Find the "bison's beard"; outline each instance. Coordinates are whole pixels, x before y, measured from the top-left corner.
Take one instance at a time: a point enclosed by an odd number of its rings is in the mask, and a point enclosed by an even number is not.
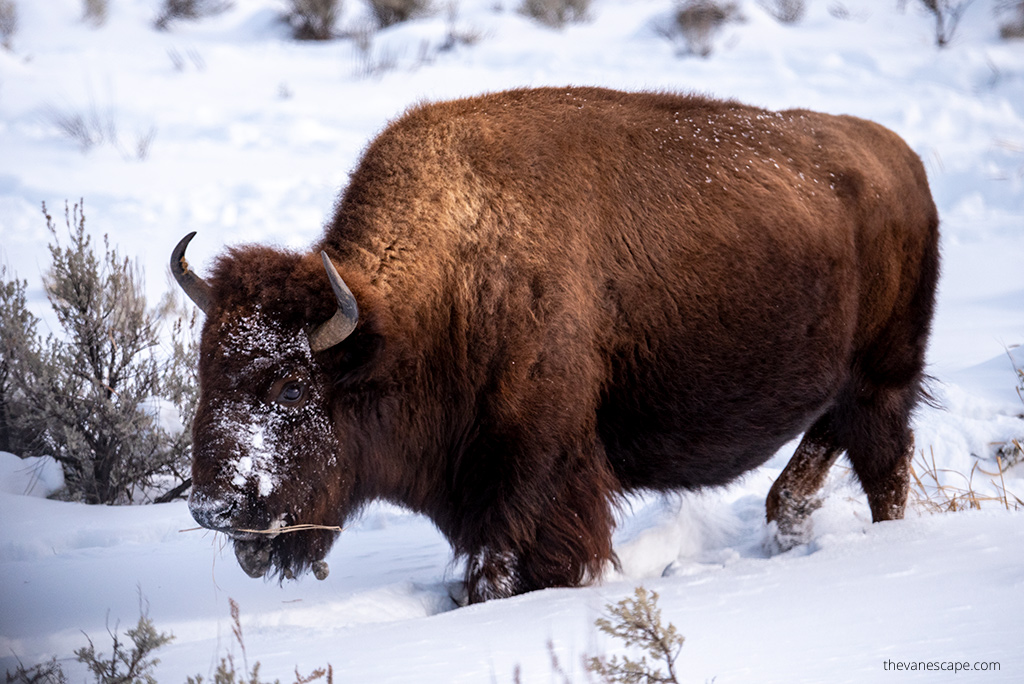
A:
[[[287,534],[282,534],[275,537],[235,538],[234,549],[237,561],[245,573],[254,578],[278,576],[279,581],[301,577],[312,569],[318,580],[327,577],[326,564],[323,560],[337,535],[335,531],[309,530]]]
[[[240,566],[250,577],[257,578],[264,577],[272,564],[271,553],[272,541],[257,539],[255,540],[235,540],[234,545],[235,555]]]

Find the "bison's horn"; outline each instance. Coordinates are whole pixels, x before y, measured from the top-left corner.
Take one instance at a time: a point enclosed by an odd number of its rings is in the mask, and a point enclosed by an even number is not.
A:
[[[172,251],[170,266],[172,274],[185,293],[204,313],[208,313],[210,302],[210,286],[190,268],[184,256],[187,246],[196,233],[192,231],[182,239]]]
[[[338,302],[338,309],[330,320],[322,324],[309,333],[309,339],[312,350],[316,352],[322,351],[338,344],[348,337],[354,330],[358,322],[359,313],[355,298],[337,271],[327,254],[322,251],[321,255],[327,275]]]

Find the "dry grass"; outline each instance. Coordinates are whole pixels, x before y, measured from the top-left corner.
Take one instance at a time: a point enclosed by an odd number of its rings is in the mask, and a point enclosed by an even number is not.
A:
[[[77,144],[83,154],[98,146],[106,144],[115,148],[125,160],[145,161],[148,157],[151,145],[157,133],[156,126],[151,126],[144,131],[137,131],[133,145],[127,146],[122,143],[113,108],[109,107],[103,112],[93,101],[87,111],[51,106],[45,111],[45,116],[53,127],[65,138]]]
[[[991,473],[982,469],[978,463],[973,466],[969,475],[936,466],[933,450],[928,457],[922,450],[920,457],[915,457],[910,470],[913,482],[910,492],[910,505],[930,513],[942,513],[981,509],[985,503],[1000,505],[1009,510],[1024,510],[1024,500],[1006,489],[1004,475],[1007,468],[997,455],[997,472]],[[995,493],[983,494],[978,492],[975,483],[975,475],[987,477]],[[950,474],[960,480],[960,484],[944,483]]]

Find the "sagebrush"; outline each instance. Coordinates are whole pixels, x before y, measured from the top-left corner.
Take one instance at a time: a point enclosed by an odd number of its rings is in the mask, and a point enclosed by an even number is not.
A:
[[[379,26],[383,28],[426,14],[432,7],[432,0],[368,0],[370,7]]]
[[[131,645],[127,644],[115,628],[107,630],[112,643],[110,657],[98,652],[92,639],[86,634],[88,645],[75,650],[76,661],[85,664],[94,677],[95,684],[158,684],[155,672],[160,660],[153,655],[176,638],[172,633],[159,632],[150,618],[144,601],[140,596],[140,617],[135,627],[124,631]],[[259,674],[260,662],[256,661],[251,668],[247,664],[238,603],[229,598],[233,635],[243,654],[243,670],[238,671],[232,651],[221,659],[209,684],[280,684],[280,680],[264,681]],[[55,657],[48,661],[28,668],[19,662],[14,672],[6,671],[6,684],[67,684],[69,680]],[[333,668],[329,664],[303,677],[296,667],[294,684],[308,684],[323,679],[326,684],[333,684]],[[187,677],[185,684],[202,684],[209,681],[200,674]]]
[[[1004,443],[999,445],[997,449],[997,456],[1000,460],[1000,465],[1005,465],[1006,468],[1014,467],[1021,463],[1024,463],[1024,434],[1018,437],[1008,440]],[[1016,392],[1022,403],[1024,403],[1024,368],[1017,366],[1012,356],[1010,356],[1010,362],[1014,370],[1016,378]],[[1023,412],[1020,417],[1024,417]]]
[[[83,0],[83,17],[85,21],[97,27],[102,26],[106,21],[108,13],[108,0]]]
[[[604,684],[679,684],[676,665],[684,640],[672,623],[663,624],[658,593],[641,587],[636,588],[633,596],[605,606],[605,615],[594,622],[597,628],[628,647],[638,648],[645,654],[638,661],[628,657],[593,657],[583,659],[586,670]],[[91,638],[86,634],[87,645],[74,651],[76,660],[87,666],[97,684],[157,684],[156,670],[160,661],[154,654],[175,639],[174,634],[159,631],[149,616],[146,601],[140,596],[140,617],[135,627],[125,631],[126,642],[116,628],[107,630],[111,643],[110,656],[100,652]],[[264,680],[260,675],[261,664],[258,660],[249,665],[238,603],[229,597],[232,637],[241,654],[241,664],[236,660],[234,648],[220,658],[210,680],[200,674],[187,677],[185,684],[280,684],[280,680]],[[54,659],[26,668],[20,661],[15,671],[6,673],[6,684],[67,684],[68,680],[58,660]],[[296,667],[294,684],[310,684],[317,681],[333,684],[333,667],[328,664],[303,676]],[[567,683],[571,680],[555,656],[553,643],[549,642],[552,672]],[[512,678],[517,684],[522,681],[521,669],[517,668]]]
[[[524,0],[520,8],[522,13],[548,26],[559,28],[571,22],[583,21],[587,16],[590,0]]]
[[[167,30],[172,22],[181,20],[194,21],[220,14],[232,8],[234,3],[230,0],[163,0],[161,9],[154,21],[155,28],[162,30]]]
[[[681,0],[677,5],[675,16],[675,26],[667,32],[670,38],[680,37],[686,53],[706,58],[712,53],[714,37],[729,23],[740,19],[740,13],[735,3],[716,0]]]
[[[1005,0],[997,5],[996,11],[1002,18],[1000,24],[1000,36],[1004,39],[1020,39],[1024,38],[1024,0]]]
[[[104,239],[100,253],[87,232],[83,204],[65,206],[63,239],[53,218],[43,205],[44,219],[52,240],[49,246],[51,265],[44,277],[44,289],[61,331],[43,338],[36,334],[34,319],[24,309],[24,286],[4,275],[2,316],[4,363],[5,432],[8,439],[18,440],[22,456],[49,454],[61,464],[65,477],[65,497],[89,503],[130,503],[149,497],[155,488],[185,483],[190,457],[190,430],[167,430],[160,420],[160,400],[177,402],[178,413],[188,416],[195,395],[186,386],[193,381],[194,344],[179,323],[174,350],[168,355],[161,351],[160,324],[169,317],[170,307],[150,308],[147,304],[141,270]]]
[[[284,15],[286,20],[292,28],[293,36],[299,40],[307,40],[322,41],[334,38],[335,25],[340,14],[342,5],[340,0],[288,0],[288,8]]]
[[[790,24],[795,23],[802,19],[806,11],[806,4],[805,0],[759,0],[759,4],[778,21],[785,24]]]
[[[14,0],[0,0],[0,46],[9,50],[13,49],[13,37],[17,31],[18,25],[18,14],[17,7]]]
[[[392,45],[375,46],[376,27],[371,21],[355,26],[349,33],[354,49],[355,63],[354,75],[359,78],[367,78],[379,76],[384,73],[393,70],[397,67],[399,54]]]
[[[973,0],[920,0],[922,4],[933,16],[935,20],[935,40],[938,47],[943,48],[949,45],[966,10],[972,4]]]
[[[86,634],[87,645],[74,651],[76,661],[87,666],[96,684],[156,684],[154,671],[160,660],[154,657],[154,653],[172,641],[175,637],[169,633],[158,632],[148,614],[148,610],[140,599],[140,617],[135,627],[126,630],[125,635],[131,643],[129,647],[116,628],[107,630],[112,643],[110,655],[106,656],[97,650],[91,638]],[[6,684],[67,684],[68,680],[58,660],[55,656],[49,661],[26,668],[20,661],[14,672],[6,671]]]
[[[39,440],[28,419],[26,398],[18,378],[20,359],[24,359],[35,339],[38,320],[28,309],[26,303],[27,282],[10,277],[6,265],[0,263],[0,451],[18,454],[27,454],[40,449]]]
[[[631,647],[637,647],[645,654],[637,661],[628,656],[598,657],[590,657],[585,663],[588,670],[598,675],[602,682],[619,684],[678,683],[675,665],[685,640],[672,623],[663,624],[661,610],[657,604],[659,597],[657,593],[640,586],[635,589],[634,596],[606,606],[606,616],[596,620],[595,624],[601,631]],[[652,658],[653,663],[647,661],[648,656]]]

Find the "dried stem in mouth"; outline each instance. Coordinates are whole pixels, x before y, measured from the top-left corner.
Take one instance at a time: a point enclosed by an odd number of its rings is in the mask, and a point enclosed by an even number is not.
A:
[[[253,529],[239,528],[232,531],[256,534],[276,535],[283,533],[312,530],[324,530],[341,532],[343,528],[339,526],[332,526],[313,524],[298,524],[259,530]],[[205,530],[209,528],[195,527],[179,530],[180,533],[187,532]]]

